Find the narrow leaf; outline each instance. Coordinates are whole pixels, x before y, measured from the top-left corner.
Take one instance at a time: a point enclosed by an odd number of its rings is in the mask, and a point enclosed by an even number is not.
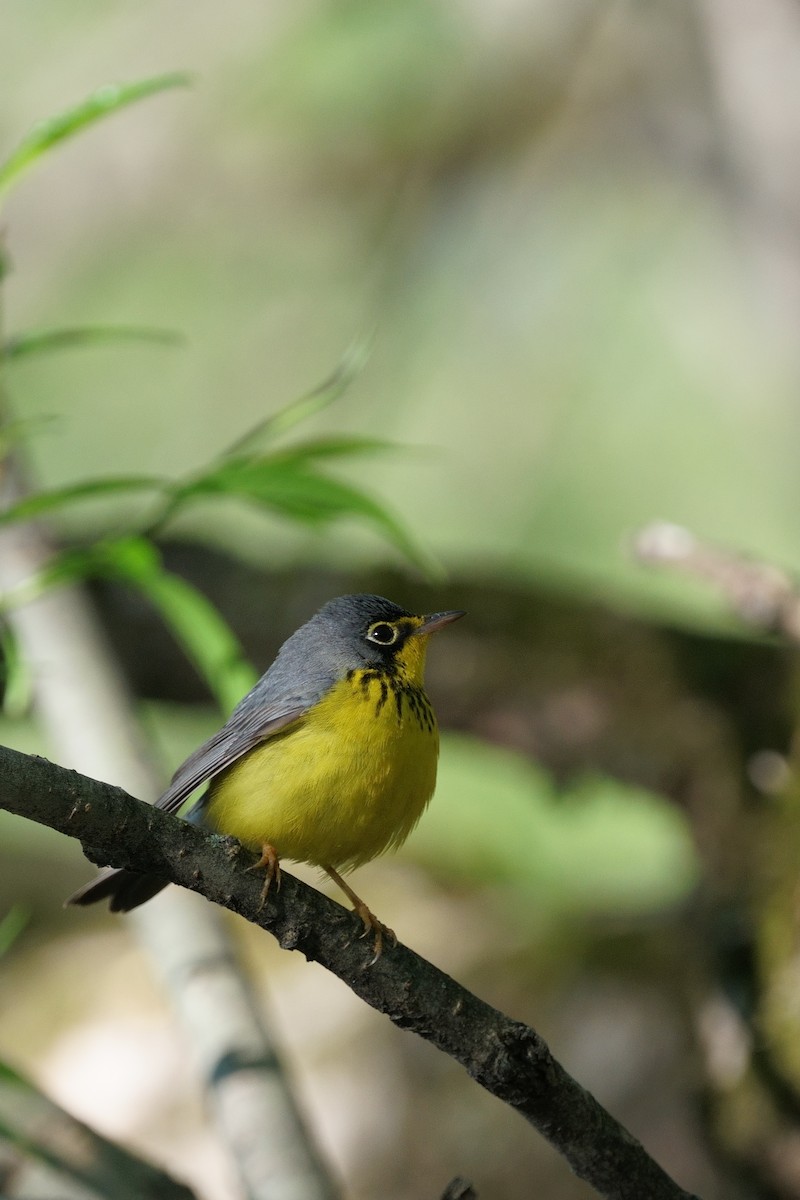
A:
[[[25,1086],[25,1082],[20,1074],[5,1061],[0,1059],[0,1083],[8,1085],[19,1086],[17,1085]]]
[[[18,904],[13,904],[0,922],[0,958],[8,951],[29,923],[30,917],[29,910]],[[2,1063],[0,1063],[0,1072],[2,1072]]]
[[[10,189],[20,176],[51,148],[90,125],[142,99],[170,88],[189,85],[191,77],[184,73],[173,73],[127,84],[112,84],[100,88],[79,104],[56,116],[39,122],[0,167],[0,197]]]
[[[241,461],[224,465],[211,475],[190,485],[185,498],[192,494],[217,493],[240,497],[300,521],[311,524],[324,524],[338,518],[351,516],[363,518],[372,524],[411,561],[417,565],[427,574],[436,574],[438,569],[432,561],[415,543],[402,526],[384,507],[360,490],[320,473],[292,463],[269,459],[256,462]]]
[[[66,550],[53,556],[42,569],[21,582],[12,589],[0,594],[0,614],[4,614],[15,608],[32,602],[54,587],[61,586],[88,578],[96,574],[101,555],[100,548]]]
[[[256,461],[280,464],[301,464],[328,458],[341,458],[365,454],[371,454],[400,449],[398,445],[385,440],[350,436],[333,436],[326,438],[310,439],[274,453],[267,458],[260,458]]]
[[[17,719],[24,715],[30,706],[33,690],[32,672],[27,657],[20,652],[19,644],[10,626],[4,623],[0,627],[0,653],[2,657],[3,691],[2,709],[5,716],[10,719]]]
[[[153,603],[225,712],[229,711],[254,684],[256,677],[231,629],[210,602],[190,584],[165,570],[158,551],[149,540],[139,537],[125,537],[103,542],[87,550],[71,550],[55,556],[44,569],[2,600],[0,610],[34,599],[53,587],[92,577],[123,580],[135,587]]]
[[[5,359],[15,360],[39,353],[132,341],[163,345],[177,345],[183,341],[182,335],[174,331],[146,327],[124,326],[89,326],[83,327],[35,331],[8,338],[3,348]]]
[[[39,492],[26,498],[0,514],[0,526],[29,519],[61,509],[77,501],[127,492],[147,490],[162,490],[166,487],[165,481],[156,477],[115,477],[104,479],[99,479]]]
[[[135,582],[157,609],[210,689],[223,711],[228,713],[256,681],[257,676],[245,658],[240,643],[215,607],[198,591],[184,580],[162,569],[146,577],[138,577]]]
[[[282,435],[295,426],[327,408],[344,393],[364,368],[370,356],[374,335],[370,333],[356,338],[347,349],[333,372],[320,385],[256,425],[246,434],[231,445],[224,453],[223,457],[235,457],[257,453],[260,447]]]

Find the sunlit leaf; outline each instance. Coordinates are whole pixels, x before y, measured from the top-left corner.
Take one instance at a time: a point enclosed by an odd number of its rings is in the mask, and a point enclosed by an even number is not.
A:
[[[0,958],[6,953],[18,938],[30,921],[30,911],[19,904],[14,904],[0,921]],[[0,1075],[2,1072],[3,1063],[0,1063]]]
[[[94,578],[122,577],[131,579],[139,572],[154,570],[160,566],[160,558],[157,549],[144,539],[125,536],[102,540],[91,546],[66,549],[52,555],[41,569],[19,583],[11,590],[0,594],[0,615],[24,604],[30,603],[54,588]],[[152,566],[148,566],[148,560],[152,560]]]
[[[315,388],[258,424],[225,451],[224,457],[239,457],[256,453],[262,447],[328,407],[343,394],[365,367],[371,353],[373,334],[357,337],[347,349],[331,375]]]
[[[332,436],[327,438],[311,439],[277,452],[260,461],[281,464],[301,464],[322,459],[339,458],[398,450],[398,445],[385,440],[352,436]]]
[[[69,349],[75,349],[127,342],[140,342],[162,345],[177,345],[183,341],[182,335],[172,331],[154,328],[130,326],[89,326],[83,327],[35,331],[8,338],[2,350],[6,360],[17,360],[31,355]]]
[[[384,507],[360,490],[291,461],[268,459],[259,461],[238,461],[225,464],[206,476],[187,486],[176,500],[182,501],[205,494],[220,494],[239,497],[307,524],[324,524],[341,517],[354,517],[367,520],[407,557],[428,573],[436,569],[400,524]]]
[[[191,77],[184,73],[174,73],[126,84],[112,84],[100,88],[79,104],[56,116],[39,122],[0,167],[0,198],[14,185],[20,176],[50,149],[92,124],[144,98],[171,88],[186,86],[191,82]]]
[[[245,658],[240,644],[230,628],[212,604],[198,591],[178,576],[162,571],[145,581],[139,581],[139,586],[157,608],[190,659],[214,695],[223,711],[228,713],[256,681],[257,675]]]
[[[8,524],[37,517],[45,513],[56,511],[81,500],[94,499],[121,493],[147,490],[152,491],[162,489],[166,486],[164,481],[156,477],[141,476],[99,479],[39,492],[27,497],[0,514],[0,525]]]
[[[3,622],[0,626],[0,653],[2,655],[3,691],[2,709],[5,716],[11,719],[19,719],[30,707],[32,695],[32,673],[27,657],[20,652],[19,644],[10,627]]]
[[[100,552],[97,548],[81,549],[66,550],[56,554],[48,560],[44,567],[19,583],[12,589],[0,594],[0,614],[5,613],[21,605],[30,603],[53,588],[86,579],[97,573]]]
[[[106,575],[118,575],[138,584],[146,580],[163,569],[161,556],[157,548],[147,539],[135,536],[126,536],[116,539],[107,541],[96,548],[94,570]]]
[[[229,711],[254,684],[256,676],[233,632],[211,603],[187,582],[165,570],[158,549],[145,538],[130,536],[104,541],[86,550],[70,550],[54,556],[44,569],[2,599],[2,608],[6,609],[33,599],[54,587],[89,578],[99,578],[123,581],[138,589],[156,608],[224,711]]]
[[[211,603],[189,583],[165,570],[156,549],[145,539],[129,538],[105,545],[102,561],[96,564],[96,570],[106,576],[124,579],[139,589],[157,609],[223,709],[228,712],[255,683],[256,675],[245,658],[240,644],[230,628]]]

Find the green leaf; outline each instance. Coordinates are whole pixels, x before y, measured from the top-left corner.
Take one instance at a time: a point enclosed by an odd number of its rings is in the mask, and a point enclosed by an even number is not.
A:
[[[219,493],[243,498],[273,511],[308,524],[324,524],[343,517],[356,517],[364,519],[373,525],[411,561],[418,565],[427,574],[436,573],[437,568],[406,532],[400,523],[377,502],[358,489],[289,461],[269,458],[265,460],[229,462],[205,477],[190,484],[176,499],[181,501],[196,495]]]
[[[5,622],[0,627],[0,652],[1,656],[4,681],[2,707],[4,715],[10,719],[18,719],[26,713],[30,706],[33,688],[31,668],[26,656],[21,653],[18,642],[11,628]]]
[[[161,556],[157,548],[147,539],[135,536],[127,536],[104,542],[95,548],[95,561],[93,569],[98,574],[119,577],[140,585],[163,569]]]
[[[24,1086],[25,1082],[21,1075],[4,1060],[0,1060],[0,1080],[3,1084],[18,1085]]]
[[[161,561],[157,550],[151,543],[141,538],[125,536],[98,541],[93,546],[69,549],[54,554],[40,570],[27,578],[11,590],[0,594],[0,614],[37,599],[53,588],[92,578],[121,578],[135,582],[161,569]]]
[[[50,149],[90,125],[144,98],[174,87],[188,86],[192,78],[186,73],[173,73],[127,84],[114,84],[101,87],[79,104],[56,116],[42,121],[36,125],[0,167],[0,197],[10,190],[20,176]]]
[[[0,958],[8,951],[29,923],[30,917],[29,910],[18,904],[14,904],[0,922]],[[2,1072],[2,1063],[0,1063],[0,1072]]]
[[[124,579],[138,588],[157,609],[225,712],[230,711],[255,682],[257,676],[245,658],[240,644],[231,629],[212,604],[189,583],[165,570],[155,546],[143,538],[126,538],[104,545],[102,556],[95,564],[95,572],[104,576]]]
[[[364,368],[370,356],[374,334],[356,337],[347,349],[333,372],[320,385],[256,425],[246,434],[231,445],[224,453],[223,457],[238,457],[257,453],[260,447],[284,434],[299,424],[327,408],[345,392]]]
[[[55,556],[42,571],[3,599],[3,607],[28,602],[51,588],[81,579],[98,578],[121,580],[137,588],[157,609],[225,712],[229,712],[256,681],[256,674],[245,658],[240,644],[230,628],[211,603],[190,584],[165,570],[157,548],[147,538],[125,537],[99,543],[88,550],[71,550]]]
[[[162,570],[146,580],[138,580],[139,587],[155,605],[225,713],[229,713],[257,681],[257,675],[245,658],[241,645],[228,625],[213,605],[198,591],[183,579]]]
[[[3,355],[8,360],[15,360],[39,353],[132,341],[163,345],[177,345],[183,341],[182,335],[172,331],[154,328],[130,326],[89,326],[83,327],[36,331],[8,338],[3,348]]]
[[[557,791],[546,771],[520,754],[459,735],[443,736],[436,794],[426,816],[408,843],[409,850],[437,871],[455,878],[483,881],[516,890],[512,905],[516,918],[524,923],[532,913],[614,914],[657,913],[686,899],[699,877],[699,865],[688,823],[680,810],[663,797],[612,779],[588,775],[574,782],[567,792]]]
[[[98,548],[66,550],[53,556],[42,569],[24,580],[11,590],[0,594],[0,614],[6,613],[21,605],[31,603],[52,588],[88,578],[97,573],[97,568],[100,552]]]
[[[33,518],[65,507],[77,501],[127,492],[147,490],[163,490],[166,486],[165,480],[155,477],[140,476],[99,479],[39,492],[26,498],[0,514],[0,526]]]
[[[302,464],[328,458],[342,458],[356,455],[377,453],[399,449],[398,445],[385,440],[350,436],[333,436],[325,438],[312,439],[287,448],[257,461],[281,464]]]

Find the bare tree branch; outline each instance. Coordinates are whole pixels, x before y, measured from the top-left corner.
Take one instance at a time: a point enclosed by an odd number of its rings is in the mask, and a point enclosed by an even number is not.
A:
[[[103,1136],[59,1107],[29,1081],[4,1063],[0,1063],[0,1137],[23,1154],[44,1163],[73,1182],[78,1181],[93,1195],[110,1200],[195,1200],[195,1192],[163,1171]]]
[[[361,922],[341,906],[284,872],[281,890],[273,890],[263,908],[260,903],[261,878],[247,871],[253,859],[234,839],[210,834],[130,797],[123,790],[0,746],[0,807],[76,837],[94,862],[164,875],[270,931],[284,949],[295,949],[329,969],[363,999],[402,1028],[416,1032],[459,1061],[477,1082],[517,1110],[566,1158],[573,1170],[609,1200],[693,1200],[647,1154],[640,1143],[561,1067],[534,1029],[501,1014],[403,945],[390,949],[371,967],[372,945],[359,937]]]
[[[686,528],[659,520],[645,527],[636,534],[633,544],[633,555],[643,563],[671,568],[684,574],[707,582],[718,589],[738,617],[764,632],[778,634],[794,642],[800,642],[800,588],[788,573],[773,564],[750,558],[743,554],[700,539]]]
[[[157,905],[137,911],[130,923],[161,979],[204,1080],[211,1123],[233,1159],[250,1200],[334,1200],[339,1190],[316,1147],[315,1139],[296,1102],[279,1050],[236,955],[218,909],[198,909],[188,894],[175,892]],[[56,755],[90,773],[119,779],[140,795],[155,796],[163,789],[164,779],[144,738],[117,663],[82,588],[76,585],[48,590],[33,603],[12,607],[7,616],[31,672],[36,710]],[[0,593],[12,593],[15,587],[37,575],[54,553],[42,524],[28,522],[0,527]],[[0,512],[29,495],[16,455],[0,460]],[[0,417],[4,406],[0,376]],[[217,1069],[223,1059],[228,1064],[225,1073]]]

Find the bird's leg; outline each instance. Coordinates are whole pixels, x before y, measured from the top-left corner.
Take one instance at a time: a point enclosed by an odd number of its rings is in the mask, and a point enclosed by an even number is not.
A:
[[[261,894],[259,910],[264,907],[271,886],[274,881],[279,890],[281,883],[281,872],[278,853],[273,845],[264,842],[261,847],[260,859],[246,870],[253,871],[264,868],[265,872],[265,879]]]
[[[355,911],[360,918],[364,926],[364,931],[361,937],[366,937],[372,930],[375,936],[374,945],[375,953],[370,965],[374,964],[382,953],[384,935],[396,946],[397,938],[394,932],[377,919],[367,906],[334,868],[324,864],[323,869],[346,895],[353,905]]]

